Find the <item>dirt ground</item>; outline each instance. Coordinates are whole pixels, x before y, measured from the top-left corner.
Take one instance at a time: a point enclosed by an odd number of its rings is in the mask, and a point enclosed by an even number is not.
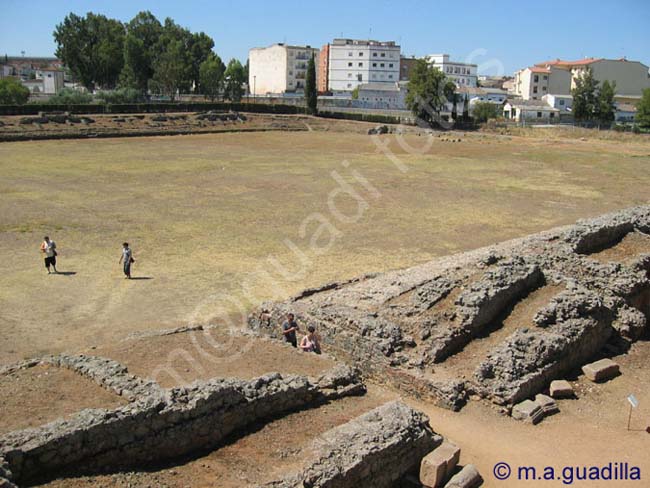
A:
[[[604,263],[611,262],[625,262],[631,259],[638,259],[639,255],[644,254],[650,254],[650,235],[639,232],[631,232],[624,237],[620,242],[615,245],[596,253],[590,254],[589,257],[596,260]]]
[[[619,144],[615,141],[518,138],[469,133],[459,144],[424,137],[387,135],[378,140],[391,150],[391,158],[367,134],[314,131],[217,134],[109,139],[0,143],[0,245],[5,252],[4,269],[0,277],[0,363],[8,363],[30,356],[102,345],[135,332],[206,322],[235,312],[241,317],[263,300],[282,299],[306,287],[367,273],[414,265],[445,254],[467,250],[635,204],[648,203],[650,144],[644,138]],[[45,234],[58,243],[60,275],[47,275],[38,248]],[[124,281],[118,261],[122,242],[130,241],[136,261],[132,271],[137,280]]]
[[[300,469],[309,460],[309,446],[312,440],[324,432],[348,421],[396,397],[396,395],[371,387],[365,396],[344,398],[316,408],[301,411],[253,428],[248,435],[234,438],[222,448],[184,463],[143,471],[57,480],[41,486],[64,488],[102,487],[109,488],[146,487],[156,488],[171,487],[202,487],[241,488],[279,479]]]
[[[0,376],[0,435],[15,430],[38,426],[55,420],[61,417],[67,417],[85,408],[116,408],[127,403],[123,398],[109,392],[87,379],[73,372],[61,368],[39,365]]]
[[[113,359],[126,366],[130,373],[145,378],[153,379],[166,388],[188,384],[195,380],[219,377],[231,377],[249,379],[273,372],[316,377],[335,366],[334,361],[325,355],[305,353],[281,342],[250,336],[231,335],[214,329],[128,340],[86,351],[87,353]]]

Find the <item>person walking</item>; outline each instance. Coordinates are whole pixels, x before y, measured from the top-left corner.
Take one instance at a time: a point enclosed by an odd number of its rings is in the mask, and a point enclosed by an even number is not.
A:
[[[118,262],[121,264],[123,263],[123,270],[126,279],[131,279],[131,274],[130,267],[131,269],[131,264],[135,262],[132,251],[127,242],[124,242],[123,245],[122,254]]]
[[[52,267],[55,274],[59,274],[56,268],[56,258],[57,254],[56,247],[56,243],[47,236],[45,236],[43,241],[41,244],[40,249],[44,256],[44,263],[49,275],[51,274],[50,267]]]

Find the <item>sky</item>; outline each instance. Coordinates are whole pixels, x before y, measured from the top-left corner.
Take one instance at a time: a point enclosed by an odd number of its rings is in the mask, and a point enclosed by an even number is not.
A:
[[[453,60],[476,63],[480,74],[511,74],[516,70],[551,58],[578,59],[585,57],[626,58],[650,65],[650,0],[619,0],[614,2],[574,0],[549,0],[534,2],[504,0],[447,2],[414,0],[391,1],[381,0],[316,1],[222,0],[162,0],[150,1],[128,0],[0,0],[0,55],[53,56],[56,48],[52,34],[55,27],[70,11],[83,16],[88,10],[127,22],[140,10],[149,10],[162,21],[166,16],[195,32],[203,31],[214,39],[216,52],[225,61],[235,57],[245,62],[249,48],[266,46],[278,42],[319,47],[337,37],[362,39],[393,40],[401,45],[403,55],[450,54]]]

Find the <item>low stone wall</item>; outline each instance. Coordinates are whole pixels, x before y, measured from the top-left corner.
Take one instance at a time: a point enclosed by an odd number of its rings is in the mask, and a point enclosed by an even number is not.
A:
[[[341,365],[316,379],[298,376],[271,374],[249,381],[230,379],[215,379],[168,390],[152,389],[149,394],[115,410],[85,409],[71,419],[59,420],[38,428],[12,432],[0,438],[0,456],[5,459],[13,480],[22,483],[51,477],[59,473],[90,473],[134,466],[174,458],[196,450],[215,447],[229,435],[255,422],[343,396],[361,394],[366,391],[355,371]]]
[[[442,438],[431,430],[426,416],[399,402],[390,402],[325,433],[313,443],[311,460],[303,470],[284,479],[263,485],[268,488],[349,488],[368,487],[379,488],[390,487],[407,473],[417,470],[423,457],[441,444]]]

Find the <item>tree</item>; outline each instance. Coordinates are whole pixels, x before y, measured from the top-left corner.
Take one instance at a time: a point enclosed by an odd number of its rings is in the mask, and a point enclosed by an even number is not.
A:
[[[498,108],[496,104],[488,102],[476,102],[473,107],[473,116],[476,121],[480,123],[486,122],[490,119],[498,118],[499,114]]]
[[[164,51],[159,55],[154,64],[154,74],[149,86],[154,92],[169,96],[173,102],[173,100],[182,87],[186,79],[188,69],[187,52],[182,42],[178,40],[173,40],[167,44]]]
[[[202,93],[209,97],[213,102],[218,95],[222,85],[225,70],[225,66],[221,59],[213,53],[200,65],[200,76],[199,76]]]
[[[244,75],[244,69],[241,63],[235,59],[231,59],[228,64],[225,74],[225,81],[226,79],[224,94],[226,98],[233,102],[240,102],[243,94],[242,84],[245,82]]]
[[[124,44],[124,68],[120,78],[120,83],[124,86],[136,88],[143,92],[147,90],[149,80],[153,77],[154,72],[153,65],[157,55],[156,47],[162,34],[162,25],[155,16],[148,11],[141,11],[126,26],[126,34]]]
[[[616,87],[616,83],[605,80],[602,84],[599,91],[598,96],[596,115],[601,125],[610,126],[615,119],[615,114],[616,108],[614,99]]]
[[[469,100],[467,92],[464,97],[463,106],[462,122],[469,122],[470,118],[469,113]]]
[[[442,71],[429,65],[425,59],[418,59],[414,65],[408,85],[408,89],[406,97],[406,105],[418,119],[430,125],[435,123],[439,123],[441,111],[453,96],[455,91],[455,85],[445,75]]]
[[[593,73],[589,67],[583,73],[575,78],[575,86],[572,90],[573,102],[572,108],[574,117],[576,121],[581,122],[593,120],[597,112],[598,99],[597,98],[597,89],[598,83],[593,77]]]
[[[451,117],[452,118],[454,122],[456,122],[458,118],[457,106],[458,96],[457,94],[454,94],[452,98],[453,98],[453,104],[452,108]]]
[[[351,93],[351,96],[353,100],[358,100],[359,96],[359,86],[358,86],[354,88]]]
[[[56,54],[70,69],[73,75],[78,78],[87,89],[92,90],[98,85],[110,88],[114,87],[118,80],[124,64],[123,50],[125,33],[123,24],[116,20],[108,18],[102,15],[97,15],[90,12],[83,18],[71,13],[55,28],[54,38],[57,45]]]
[[[643,89],[641,101],[637,104],[637,111],[635,119],[639,126],[646,129],[650,128],[650,88]]]
[[[305,85],[305,96],[308,113],[313,114],[317,114],[317,97],[316,74],[315,61],[313,53],[310,59],[309,59],[306,76]]]
[[[25,87],[18,81],[14,79],[8,78],[6,79],[0,79],[0,104],[13,105],[21,105],[27,102],[30,94],[29,89]]]
[[[202,93],[206,93],[201,89],[200,72],[200,66],[211,56],[214,45],[213,39],[201,31],[200,33],[191,34],[189,41],[190,81],[193,86],[195,92]]]

